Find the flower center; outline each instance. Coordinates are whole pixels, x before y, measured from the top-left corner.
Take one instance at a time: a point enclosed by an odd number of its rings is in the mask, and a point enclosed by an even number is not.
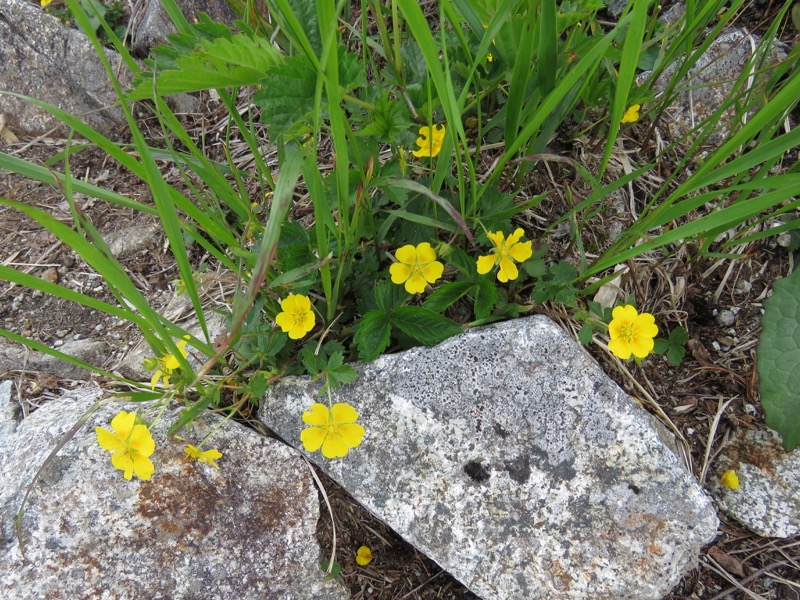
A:
[[[629,323],[621,326],[619,336],[627,342],[630,343],[633,341],[636,336],[636,329],[633,323]]]

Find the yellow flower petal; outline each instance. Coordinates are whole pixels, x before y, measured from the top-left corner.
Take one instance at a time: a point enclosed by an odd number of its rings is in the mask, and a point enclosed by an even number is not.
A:
[[[130,453],[124,450],[112,453],[111,458],[112,465],[116,468],[123,471],[123,475],[126,480],[130,480],[134,472],[134,464],[132,459]]]
[[[358,413],[351,405],[344,403],[337,403],[332,406],[331,412],[333,417],[334,424],[353,423],[358,419]]]
[[[329,433],[323,442],[321,451],[324,457],[331,459],[336,458],[341,458],[345,457],[349,450],[349,448],[342,438],[338,435]]]
[[[419,294],[424,292],[427,285],[426,279],[417,273],[414,273],[405,283],[405,287],[406,291],[410,294]]]
[[[306,424],[318,426],[326,426],[329,422],[329,408],[325,405],[320,403],[316,403],[311,405],[309,409],[302,414],[302,419]]]
[[[338,427],[338,432],[340,435],[343,442],[350,448],[354,448],[360,445],[366,432],[363,426],[357,423],[350,423]]]
[[[505,258],[500,260],[497,277],[499,281],[504,283],[508,281],[517,279],[519,273],[517,268],[511,260]]]
[[[493,254],[481,256],[477,259],[477,272],[480,274],[487,274],[492,270],[495,265],[497,259],[497,255]]]
[[[97,426],[95,429],[98,437],[98,443],[104,450],[115,451],[120,450],[123,446],[122,442],[116,434]]]
[[[148,429],[145,425],[139,424],[134,427],[130,437],[129,444],[130,448],[143,456],[148,457],[153,454],[155,447],[155,443]]]
[[[525,241],[527,242],[518,243],[509,249],[509,256],[517,262],[522,263],[529,259],[533,255],[532,245],[532,241]]]
[[[111,420],[111,426],[120,438],[120,439],[125,440],[129,437],[135,424],[136,414],[132,412],[121,411]]]
[[[621,123],[633,123],[639,120],[639,112],[642,105],[634,104],[627,109],[621,120]]]
[[[739,490],[740,484],[738,476],[734,470],[727,470],[721,477],[720,481],[723,486],[728,488],[732,490]]]
[[[426,264],[436,260],[437,257],[435,252],[431,246],[429,242],[424,242],[417,245],[416,250],[416,261],[421,264]]]
[[[306,451],[311,452],[315,452],[321,448],[326,437],[327,433],[325,429],[318,427],[310,427],[301,431],[300,438]]]
[[[415,263],[417,259],[417,252],[416,248],[412,245],[408,244],[400,248],[395,252],[395,256],[398,262],[408,265]]]
[[[373,556],[369,547],[365,546],[360,546],[357,551],[356,560],[357,564],[361,566],[365,566],[369,564],[372,560]]]
[[[132,454],[133,468],[133,472],[136,476],[145,481],[149,481],[154,473],[154,466],[151,460],[148,458],[139,454]]]
[[[412,272],[410,267],[403,263],[398,262],[390,264],[390,273],[392,282],[399,285],[404,283],[410,277]]]
[[[434,283],[443,276],[444,266],[440,261],[433,261],[423,268],[420,272],[423,278],[429,283]]]

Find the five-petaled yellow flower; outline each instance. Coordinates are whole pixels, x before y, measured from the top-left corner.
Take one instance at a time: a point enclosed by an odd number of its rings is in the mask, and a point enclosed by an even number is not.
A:
[[[353,407],[345,403],[335,403],[330,411],[325,404],[315,403],[302,416],[303,421],[312,427],[305,428],[301,433],[300,437],[305,449],[310,452],[315,452],[321,448],[323,456],[330,459],[344,457],[350,449],[359,446],[365,433],[365,429],[357,423],[358,413]]]
[[[151,388],[154,388],[162,377],[164,386],[169,386],[169,381],[173,372],[180,367],[180,360],[176,355],[168,354],[156,360],[161,367],[153,374],[151,381]],[[186,358],[188,353],[185,347],[191,336],[185,335],[177,344],[177,348],[181,355]]]
[[[533,254],[532,241],[520,242],[524,232],[522,228],[518,228],[506,239],[502,231],[492,232],[486,234],[495,247],[489,255],[478,257],[477,262],[477,270],[480,275],[488,273],[498,264],[497,280],[504,283],[508,281],[517,279],[519,273],[514,261],[521,263],[530,258]]]
[[[620,123],[633,123],[639,120],[639,112],[641,108],[641,104],[634,104],[628,108],[622,118]]]
[[[307,296],[299,294],[290,294],[280,303],[282,312],[275,316],[275,320],[278,326],[292,339],[300,339],[313,329],[315,325],[315,314],[312,309],[310,300]]]
[[[721,477],[720,481],[723,486],[728,488],[732,490],[738,490],[740,486],[739,479],[735,471],[733,470],[727,470]]]
[[[213,461],[222,457],[222,453],[217,449],[213,449],[202,451],[190,444],[188,444],[185,449],[185,453],[190,459],[209,464],[215,468],[219,468],[217,464]]]
[[[628,305],[614,307],[612,314],[612,320],[609,325],[610,340],[608,347],[614,355],[624,360],[628,359],[632,355],[638,358],[645,358],[654,348],[654,338],[658,333],[658,328],[655,324],[654,316],[649,313],[639,314],[634,306]]]
[[[428,283],[434,284],[442,275],[444,270],[444,265],[436,260],[437,256],[435,251],[428,242],[422,242],[415,247],[409,244],[398,249],[395,254],[397,261],[390,266],[390,273],[392,282],[399,285],[404,283],[406,291],[410,294],[422,293]]]
[[[420,149],[411,152],[413,155],[419,158],[426,157],[436,157],[441,150],[445,133],[445,127],[442,123],[431,126],[422,126],[419,131],[420,137],[415,141]]]
[[[111,421],[112,432],[100,427],[95,428],[99,445],[104,449],[112,452],[111,461],[114,467],[124,472],[124,478],[130,480],[133,474],[145,481],[149,480],[154,472],[154,466],[149,458],[155,450],[155,443],[147,427],[143,424],[136,424],[136,413],[132,412],[120,411]]]
[[[362,546],[357,549],[356,561],[358,565],[362,566],[366,566],[372,561],[373,557],[372,553],[369,547],[365,546]]]

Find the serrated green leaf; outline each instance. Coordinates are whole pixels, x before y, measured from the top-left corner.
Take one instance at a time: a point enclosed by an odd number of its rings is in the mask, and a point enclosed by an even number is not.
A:
[[[374,360],[388,347],[390,340],[391,324],[386,314],[381,311],[370,311],[364,315],[358,325],[358,330],[354,336],[353,340],[358,350],[359,358],[367,362]]]
[[[481,279],[477,281],[477,287],[475,297],[474,312],[477,320],[487,319],[496,305],[499,299],[499,292],[493,280],[485,279]]]
[[[406,334],[423,344],[430,346],[434,345],[461,332],[462,328],[459,324],[443,316],[424,308],[413,306],[403,306],[392,311],[389,316],[392,325],[396,327]]]
[[[685,355],[686,349],[682,345],[670,344],[669,348],[667,352],[667,358],[670,363],[674,366],[680,365]]]
[[[180,55],[172,61],[172,68],[159,72],[155,79],[156,90],[161,95],[240,86],[254,85],[261,81],[266,73],[281,63],[283,55],[265,39],[244,34],[237,34],[228,39],[223,37],[213,40],[201,40],[192,53]],[[128,96],[129,101],[152,97],[153,87],[152,73],[142,75]]]
[[[379,99],[369,114],[370,122],[355,134],[359,136],[372,136],[385,143],[389,143],[393,141],[401,134],[413,125],[409,110],[406,104],[397,100],[385,98]]]
[[[578,332],[578,339],[582,345],[588,345],[592,340],[594,328],[591,324],[587,323],[582,326]]]
[[[313,67],[303,56],[296,56],[289,59],[282,65],[269,71],[262,81],[262,89],[253,96],[253,102],[262,109],[261,119],[270,126],[270,134],[273,139],[278,135],[293,134],[310,123],[314,106],[314,101],[317,75]]]
[[[429,295],[423,304],[423,307],[436,313],[440,313],[466,295],[475,285],[471,282],[451,282],[443,285]]]
[[[307,38],[310,45],[319,58],[322,50],[322,45],[321,36],[319,28],[316,4],[315,0],[287,0],[295,16]]]
[[[796,269],[791,275],[775,282],[772,296],[764,302],[764,311],[757,363],[760,379],[759,391],[767,425],[781,434],[785,449],[790,452],[800,444],[800,270]]]
[[[375,289],[375,299],[378,309],[387,314],[396,308],[407,302],[409,298],[409,294],[405,291],[404,286],[395,284],[390,281],[383,281]]]
[[[472,258],[463,250],[457,246],[451,246],[450,254],[448,254],[446,258],[447,262],[456,268],[464,275],[473,280],[477,278],[477,270],[476,259]]]

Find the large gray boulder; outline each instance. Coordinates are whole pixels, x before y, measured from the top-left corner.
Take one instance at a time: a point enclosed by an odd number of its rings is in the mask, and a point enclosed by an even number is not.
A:
[[[22,521],[25,558],[20,553],[14,523],[25,489],[54,446],[101,394],[90,392],[49,402],[17,425],[5,396],[0,427],[0,518],[3,524],[0,551],[0,597],[9,600],[40,598],[178,599],[182,598],[315,600],[321,598],[336,600],[350,596],[338,581],[324,581],[315,534],[319,503],[316,489],[304,461],[294,450],[233,423],[223,424],[207,447],[217,447],[223,454],[218,468],[189,460],[184,453],[185,442],[197,445],[205,434],[220,421],[213,416],[203,417],[206,427],[182,432],[188,442],[166,441],[166,430],[178,417],[171,408],[152,429],[157,448],[152,458],[156,470],[150,481],[127,480],[111,465],[110,454],[98,445],[94,426],[110,429],[109,421],[120,410],[136,410],[137,405],[109,405],[102,407],[45,468],[29,498]]]
[[[318,453],[308,456],[362,504],[481,597],[492,600],[574,598],[657,599],[663,597],[698,560],[700,548],[716,535],[718,521],[711,501],[668,445],[650,415],[602,373],[586,353],[545,316],[534,316],[472,330],[432,348],[418,348],[359,367],[358,381],[333,392],[333,401],[354,405],[366,430],[365,440],[342,459],[327,460]],[[327,402],[317,394],[321,382],[291,381],[271,389],[260,405],[259,419],[289,442],[299,444],[303,413],[313,402]]]
[[[50,102],[108,135],[124,122],[122,111],[114,105],[117,98],[105,72],[91,44],[81,32],[62,23],[25,0],[0,0],[0,92],[14,92]],[[46,111],[24,100],[0,93],[0,114],[4,114],[6,127],[18,137],[43,135],[54,128],[61,135],[68,130]],[[116,52],[107,49],[106,54],[113,66],[120,62]]]

